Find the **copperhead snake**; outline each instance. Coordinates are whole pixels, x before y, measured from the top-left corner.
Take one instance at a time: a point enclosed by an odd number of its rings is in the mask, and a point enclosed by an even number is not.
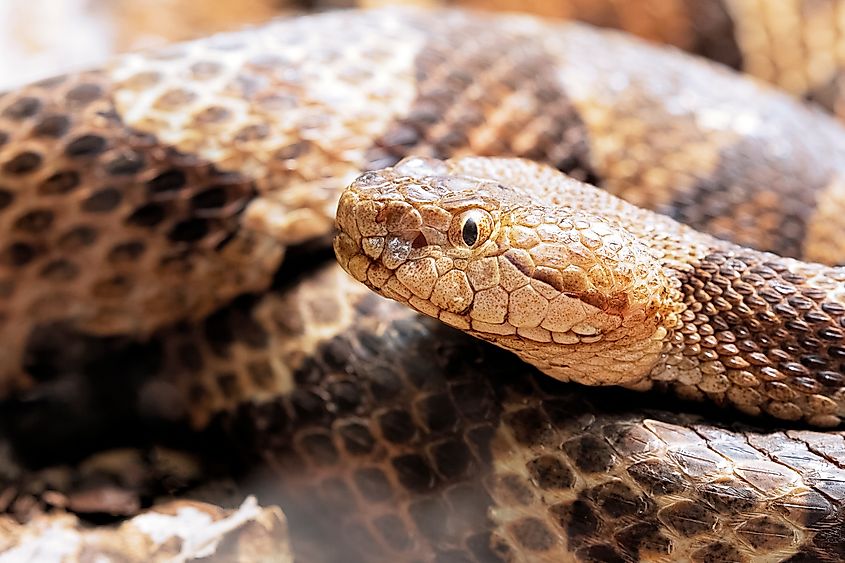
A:
[[[579,387],[564,385],[350,284],[336,268],[316,273],[313,284],[251,298],[235,297],[267,290],[288,246],[329,238],[340,193],[362,171],[390,167],[407,155],[442,158],[474,154],[534,159],[689,225],[689,229],[537,168],[541,177],[622,215],[588,222],[612,229],[626,216],[639,218],[617,236],[638,248],[689,241],[697,263],[673,270],[687,278],[661,278],[657,263],[644,259],[635,271],[649,276],[644,294],[620,304],[608,293],[592,292],[590,306],[650,331],[645,363],[629,378],[621,371],[612,382],[639,385],[659,354],[694,357],[673,374],[685,395],[714,397],[754,411],[825,426],[839,422],[842,380],[840,310],[835,287],[841,271],[739,248],[833,264],[843,261],[842,175],[845,131],[830,118],[778,92],[712,65],[611,33],[519,16],[491,16],[455,11],[385,10],[311,15],[150,53],[126,55],[105,68],[35,84],[0,97],[0,300],[3,392],[11,398],[37,390],[46,370],[39,348],[72,335],[143,340],[155,356],[144,396],[147,405],[164,396],[198,427],[218,425],[242,439],[286,478],[279,490],[293,528],[318,524],[308,514],[330,514],[321,525],[341,531],[337,544],[348,559],[529,560],[572,558],[588,560],[683,558],[694,560],[837,558],[843,549],[842,434],[706,425],[693,415],[584,406]],[[766,289],[757,302],[774,332],[728,342],[703,302],[731,303],[737,256]],[[731,346],[760,360],[757,372],[707,355]],[[788,316],[798,333],[813,322],[826,333],[787,344],[779,323]],[[667,307],[662,331],[636,312]],[[634,241],[632,234],[658,228],[677,236]],[[528,185],[501,172],[483,176],[507,185]],[[762,373],[773,369],[770,381],[731,380]],[[386,172],[374,172],[354,184],[360,189]],[[590,312],[610,332],[615,320]],[[738,248],[696,231],[734,240]],[[355,231],[341,213],[342,232]],[[610,285],[630,282],[616,272]],[[582,319],[578,332],[597,330]],[[560,375],[574,380],[571,362]],[[748,338],[761,349],[740,348]],[[806,284],[816,293],[795,295]],[[545,359],[523,348],[536,364]]]

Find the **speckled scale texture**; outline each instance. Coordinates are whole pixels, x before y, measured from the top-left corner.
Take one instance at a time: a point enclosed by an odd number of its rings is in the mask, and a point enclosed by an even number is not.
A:
[[[0,103],[0,199],[3,234],[0,304],[3,314],[4,389],[27,385],[25,350],[34,336],[60,327],[97,335],[147,337],[156,329],[181,320],[197,320],[239,294],[266,288],[286,246],[327,237],[340,190],[362,170],[391,164],[412,152],[439,157],[472,154],[521,156],[538,159],[639,203],[746,245],[829,262],[842,262],[841,166],[845,134],[834,122],[775,92],[679,54],[581,26],[522,17],[395,9],[324,14],[283,20],[257,28],[116,59],[101,70],[44,82],[5,95]]]
[[[4,242],[0,257],[2,296],[0,300],[4,371],[25,360],[20,355],[34,328],[49,332],[51,326],[70,320],[74,327],[93,334],[145,335],[165,322],[204,315],[236,293],[265,285],[280,257],[280,247],[263,237],[238,230],[238,216],[246,202],[254,196],[254,184],[242,174],[220,171],[211,163],[161,144],[154,136],[129,128],[115,107],[110,90],[114,87],[103,72],[94,72],[42,82],[0,97],[0,128],[4,142],[0,146],[0,225]],[[251,256],[250,269],[240,267]]]
[[[291,391],[247,402],[215,417],[210,430],[260,471],[250,482],[265,495],[260,501],[283,505],[290,523],[294,550],[305,550],[314,560],[377,561],[514,561],[535,560],[618,561],[659,560],[722,561],[839,560],[843,556],[845,512],[845,472],[840,462],[845,449],[843,434],[704,423],[704,418],[656,409],[646,397],[633,402],[627,393],[587,389],[556,382],[508,355],[434,321],[426,321],[404,307],[365,292],[331,266],[267,303],[279,317],[298,319],[317,302],[329,299],[344,319],[341,331],[312,332],[294,321],[287,336],[313,350],[306,361],[293,365]],[[213,389],[214,378],[201,378]]]
[[[594,385],[622,385],[645,390],[666,381],[684,397],[712,399],[752,414],[767,413],[781,419],[806,421],[817,426],[837,426],[845,412],[845,390],[842,379],[845,270],[747,249],[698,232],[671,219],[637,207],[546,167],[525,160],[470,158],[442,161],[417,157],[404,160],[395,167],[363,175],[341,196],[334,249],[341,265],[355,278],[381,294],[511,351],[554,378]],[[472,223],[472,241],[466,241],[467,223]]]

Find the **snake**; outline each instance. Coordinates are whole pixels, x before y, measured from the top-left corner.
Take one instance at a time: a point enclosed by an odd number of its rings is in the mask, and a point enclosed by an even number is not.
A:
[[[609,383],[650,390],[654,381],[673,382],[681,395],[708,397],[754,414],[765,412],[787,420],[803,419],[817,426],[837,427],[845,410],[845,390],[827,375],[838,376],[845,318],[845,269],[802,262],[752,250],[702,234],[665,217],[628,204],[605,191],[573,181],[551,169],[527,161],[467,159],[450,162],[412,158],[383,171],[369,173],[356,180],[340,199],[334,248],[343,268],[379,293],[514,352],[553,378],[593,385]]]
[[[836,269],[793,260],[842,263],[842,127],[827,115],[771,88],[680,53],[577,24],[449,10],[387,9],[333,13],[282,20],[258,28],[118,58],[103,68],[35,83],[0,97],[0,347],[2,392],[13,399],[40,393],[62,372],[75,377],[87,366],[79,337],[97,347],[118,337],[143,342],[151,372],[139,401],[165,415],[183,412],[198,429],[220,426],[236,447],[254,451],[281,477],[282,504],[293,528],[342,532],[335,557],[394,560],[398,557],[443,560],[547,559],[835,560],[842,555],[841,434],[736,425],[666,411],[625,408],[632,399],[555,381],[510,357],[353,285],[337,267],[288,292],[275,289],[283,256],[293,245],[323,245],[332,235],[340,192],[365,170],[358,187],[397,171],[377,172],[411,155],[439,159],[469,155],[531,158],[575,178],[565,181],[545,167],[531,172],[621,215],[615,220],[590,216],[588,223],[627,244],[648,281],[643,299],[621,302],[603,290],[638,285],[620,270],[604,278],[611,286],[583,295],[597,324],[579,323],[579,332],[613,329],[613,316],[626,318],[654,330],[632,373],[609,364],[612,381],[640,387],[655,356],[687,394],[822,426],[838,423],[840,378]],[[772,336],[721,342],[731,303],[750,289],[761,323],[772,323]],[[691,244],[692,254],[680,256],[671,237],[634,238],[658,224]],[[774,326],[788,318],[793,335],[819,328],[824,334],[795,340]],[[592,192],[576,181],[589,181],[639,207]],[[741,391],[716,365],[727,355],[732,376],[747,384]],[[539,366],[570,380],[573,366]],[[474,207],[476,238],[490,224]],[[521,350],[536,365],[546,346]],[[624,215],[644,220],[614,232]],[[577,336],[588,346],[595,333]]]

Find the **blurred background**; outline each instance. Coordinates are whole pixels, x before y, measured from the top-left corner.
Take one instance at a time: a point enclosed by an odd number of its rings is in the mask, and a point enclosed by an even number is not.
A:
[[[845,64],[845,4],[840,0],[472,0],[217,0],[202,2],[191,0],[0,0],[0,90],[68,71],[93,66],[115,53],[154,47],[169,42],[190,39],[266,21],[274,17],[339,8],[370,7],[392,4],[462,7],[526,12],[545,16],[575,19],[602,26],[618,28],[652,41],[673,45],[741,70],[795,94],[810,97],[842,117],[844,109],[838,100],[841,83],[840,70]]]

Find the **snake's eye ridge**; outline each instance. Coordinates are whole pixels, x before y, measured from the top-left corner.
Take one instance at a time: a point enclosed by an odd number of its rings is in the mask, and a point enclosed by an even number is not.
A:
[[[489,238],[492,232],[492,218],[487,211],[480,209],[471,209],[461,213],[455,218],[449,231],[449,236],[451,243],[457,247],[472,249],[477,248]]]

